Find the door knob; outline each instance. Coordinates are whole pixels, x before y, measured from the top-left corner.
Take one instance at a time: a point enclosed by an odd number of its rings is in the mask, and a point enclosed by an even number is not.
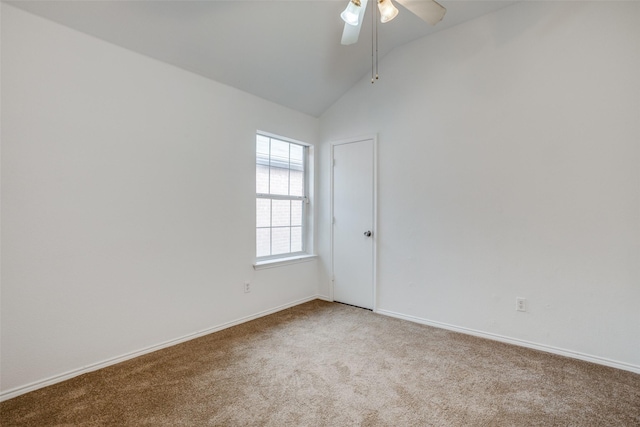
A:
[[[364,234],[364,236],[369,237],[371,237],[372,233],[372,232],[368,230],[369,231],[365,231]]]

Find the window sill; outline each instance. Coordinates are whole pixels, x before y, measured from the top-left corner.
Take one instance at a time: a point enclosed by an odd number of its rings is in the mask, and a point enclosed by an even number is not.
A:
[[[317,255],[312,254],[310,255],[302,255],[285,258],[272,259],[261,261],[257,261],[253,266],[255,270],[259,270],[278,267],[288,265],[312,261],[317,258]]]

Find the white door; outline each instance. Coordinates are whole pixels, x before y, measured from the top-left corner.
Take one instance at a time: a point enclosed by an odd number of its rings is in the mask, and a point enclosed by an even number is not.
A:
[[[333,300],[369,309],[374,308],[374,221],[375,202],[374,191],[375,180],[374,155],[375,146],[373,138],[333,145]]]

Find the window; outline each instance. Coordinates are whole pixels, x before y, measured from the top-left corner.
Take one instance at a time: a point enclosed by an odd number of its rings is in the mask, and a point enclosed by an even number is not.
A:
[[[307,146],[280,138],[257,133],[256,148],[256,257],[263,259],[286,257],[304,253],[305,247],[306,206],[308,202],[306,176]]]

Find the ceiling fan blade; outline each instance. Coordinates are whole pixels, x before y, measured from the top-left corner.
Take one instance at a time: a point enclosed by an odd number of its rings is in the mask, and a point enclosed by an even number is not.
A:
[[[356,43],[358,39],[361,27],[368,0],[361,0],[361,5],[359,13],[358,25],[355,26],[345,23],[341,43],[343,45],[350,45]]]
[[[445,8],[434,0],[395,0],[417,16],[431,25],[435,25],[442,20],[446,12]]]
[[[356,26],[353,26],[345,23],[341,43],[343,45],[350,45],[356,43],[358,39],[361,26],[361,23]]]

